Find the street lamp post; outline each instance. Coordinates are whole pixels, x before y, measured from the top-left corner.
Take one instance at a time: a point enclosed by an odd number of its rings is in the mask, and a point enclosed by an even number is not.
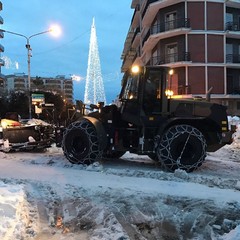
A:
[[[0,28],[0,32],[4,32],[15,35],[22,37],[24,37],[26,40],[27,55],[28,73],[28,82],[29,100],[29,117],[31,120],[32,116],[32,113],[31,106],[32,108],[31,91],[31,59],[32,55],[31,52],[32,50],[30,44],[30,39],[33,37],[47,33],[52,32],[53,32],[53,34],[57,36],[58,35],[60,34],[60,29],[58,26],[54,26],[48,30],[38,33],[34,34],[30,36],[29,37],[22,34],[21,34],[14,32],[1,29]]]

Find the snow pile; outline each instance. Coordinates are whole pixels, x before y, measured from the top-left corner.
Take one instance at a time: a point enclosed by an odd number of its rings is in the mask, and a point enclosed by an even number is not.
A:
[[[1,221],[0,228],[0,239],[2,240],[21,239],[22,231],[22,229],[25,229],[25,224],[27,220],[27,216],[26,215],[24,219],[23,213],[25,208],[25,196],[23,188],[21,185],[12,185],[6,184],[0,181],[0,223]]]
[[[32,118],[34,119],[29,119],[27,122],[28,125],[38,125],[47,126],[52,125],[40,119],[38,119]]]

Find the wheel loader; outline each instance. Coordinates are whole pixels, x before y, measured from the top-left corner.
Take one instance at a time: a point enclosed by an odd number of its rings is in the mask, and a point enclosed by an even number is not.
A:
[[[205,99],[173,98],[171,89],[166,89],[169,85],[169,69],[164,67],[143,67],[133,66],[124,76],[122,82],[122,88],[119,97],[119,103],[104,106],[101,102],[97,105],[91,104],[93,111],[84,109],[85,114],[67,127],[63,134],[62,146],[64,154],[71,163],[78,164],[90,164],[103,158],[114,159],[119,158],[128,152],[140,155],[148,155],[153,161],[158,161],[164,170],[173,171],[180,169],[190,172],[195,170],[202,165],[206,157],[206,152],[214,152],[226,144],[231,143],[233,131],[229,130],[226,108],[225,106],[210,102]]]

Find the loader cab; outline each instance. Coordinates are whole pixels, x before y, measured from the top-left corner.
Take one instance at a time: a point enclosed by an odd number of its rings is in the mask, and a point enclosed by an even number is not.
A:
[[[123,120],[140,126],[142,117],[146,116],[159,115],[167,110],[167,98],[165,93],[168,76],[167,75],[168,71],[167,68],[157,67],[138,67],[136,65],[134,69],[134,67],[126,73],[123,79],[123,87],[120,95],[121,107],[121,113]]]

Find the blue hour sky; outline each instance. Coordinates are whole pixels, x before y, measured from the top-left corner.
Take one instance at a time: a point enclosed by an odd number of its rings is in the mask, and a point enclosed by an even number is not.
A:
[[[67,78],[74,74],[83,77],[82,81],[74,83],[74,98],[83,100],[84,91],[87,68],[89,44],[91,27],[93,18],[95,18],[95,23],[97,34],[99,51],[104,85],[108,103],[115,99],[120,90],[121,75],[121,66],[122,62],[121,57],[125,39],[129,28],[133,12],[134,11],[130,8],[132,0],[86,0],[88,1],[76,0],[65,1],[59,0],[2,0],[3,9],[0,13],[4,20],[4,24],[0,26],[2,29],[22,34],[28,36],[48,30],[51,24],[59,24],[62,29],[62,35],[56,39],[48,33],[30,38],[30,44],[32,49],[31,68],[31,76],[50,77],[54,77],[58,75],[65,75]],[[27,51],[25,47],[26,42],[25,38],[6,33],[4,37],[0,42],[4,46],[5,50],[2,55],[7,63],[2,69],[2,74],[27,73]]]

